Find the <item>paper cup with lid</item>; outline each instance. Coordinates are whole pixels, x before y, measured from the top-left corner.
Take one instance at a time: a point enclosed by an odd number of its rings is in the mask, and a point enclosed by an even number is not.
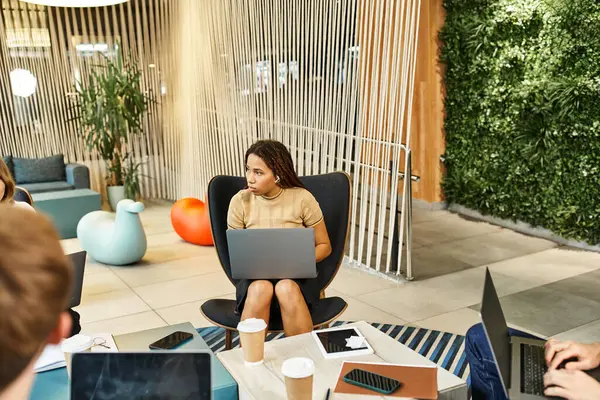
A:
[[[64,354],[67,370],[70,378],[71,374],[71,366],[72,354],[80,352],[90,352],[94,344],[93,338],[82,334],[78,334],[62,341],[61,348]]]
[[[250,366],[263,364],[264,356],[264,348],[265,332],[267,325],[265,321],[261,319],[251,318],[240,322],[237,327],[243,352],[245,363]]]
[[[315,364],[310,358],[297,357],[295,358],[291,358],[285,361],[282,366],[282,373],[284,376],[287,395],[288,400],[312,400],[313,378],[315,370]]]

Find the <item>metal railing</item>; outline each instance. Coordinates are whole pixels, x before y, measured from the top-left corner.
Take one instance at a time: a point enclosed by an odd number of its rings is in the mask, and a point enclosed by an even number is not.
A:
[[[406,172],[399,177],[404,181],[404,186],[402,195],[398,194],[398,200],[396,203],[396,215],[394,227],[394,233],[392,241],[392,265],[397,265],[397,275],[401,274],[402,259],[401,255],[402,243],[404,240],[406,247],[406,274],[405,279],[411,281],[414,279],[412,269],[412,182],[419,182],[421,177],[412,175],[412,153],[410,149],[403,147],[406,154]],[[410,176],[410,179],[405,179],[406,176]],[[404,211],[402,205],[405,205]]]

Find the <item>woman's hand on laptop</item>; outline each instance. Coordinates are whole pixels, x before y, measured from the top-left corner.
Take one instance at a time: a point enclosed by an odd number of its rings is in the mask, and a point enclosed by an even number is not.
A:
[[[586,344],[578,343],[570,341],[562,341],[551,339],[545,344],[545,352],[546,362],[549,369],[557,369],[565,361],[564,369],[572,370],[588,370],[596,368],[600,365],[600,343]]]
[[[565,370],[567,369],[557,370],[550,370],[544,375],[545,395],[558,397],[570,400],[591,400],[600,398],[600,383],[583,371],[575,370]]]

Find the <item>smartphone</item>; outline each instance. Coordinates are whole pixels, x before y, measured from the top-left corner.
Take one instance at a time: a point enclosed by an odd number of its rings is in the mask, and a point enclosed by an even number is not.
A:
[[[194,336],[190,333],[179,331],[172,333],[165,337],[149,345],[149,349],[162,350],[169,350],[174,348],[178,346],[191,339]]]
[[[353,369],[343,377],[344,382],[375,391],[382,394],[391,394],[403,385],[398,380],[387,377],[367,371],[360,369]]]

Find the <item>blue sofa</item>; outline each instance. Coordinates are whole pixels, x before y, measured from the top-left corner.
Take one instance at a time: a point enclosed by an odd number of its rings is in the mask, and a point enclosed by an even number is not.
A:
[[[88,167],[84,165],[72,163],[68,164],[64,164],[64,156],[61,154],[37,159],[20,158],[9,156],[2,156],[13,176],[17,185],[25,189],[31,194],[90,188],[90,176]]]
[[[61,154],[43,158],[31,159],[12,157],[3,157],[19,188],[25,189],[30,193],[34,208],[39,212],[46,214],[52,219],[59,234],[62,239],[75,238],[77,233],[77,226],[82,217],[91,212],[101,210],[101,199],[100,194],[90,190],[90,177],[89,170],[86,166],[78,164],[64,164],[64,155]]]

